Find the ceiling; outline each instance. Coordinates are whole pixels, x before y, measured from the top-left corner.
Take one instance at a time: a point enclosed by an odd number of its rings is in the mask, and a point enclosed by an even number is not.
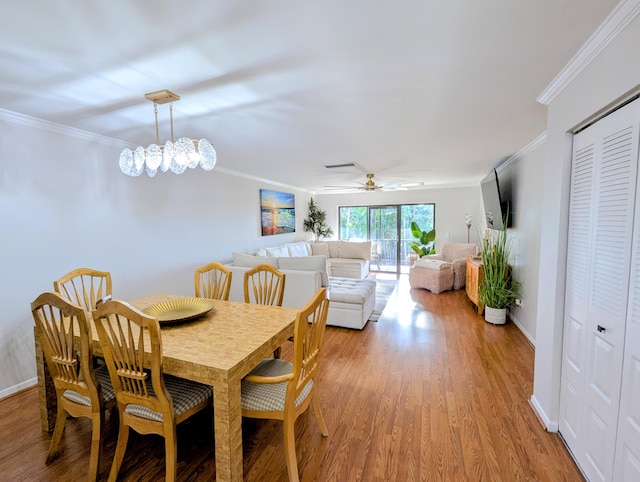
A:
[[[535,100],[616,6],[614,0],[540,0],[519,3],[512,0],[395,0],[322,0],[257,2],[245,0],[138,1],[4,0],[0,32],[0,108],[144,146],[155,141],[153,106],[143,94],[167,88],[182,97],[174,106],[175,137],[208,138],[217,150],[220,168],[286,185],[323,193],[324,185],[347,185],[365,181],[365,172],[374,172],[378,183],[418,182],[428,187],[476,185],[489,170],[530,143],[545,130],[546,108]],[[167,108],[159,106],[161,143],[170,138]],[[324,165],[357,162],[357,167],[329,170]]]

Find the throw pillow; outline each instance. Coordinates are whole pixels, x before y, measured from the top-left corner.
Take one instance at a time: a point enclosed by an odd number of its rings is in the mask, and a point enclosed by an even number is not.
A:
[[[266,250],[266,256],[269,257],[288,257],[289,255],[287,248],[285,245],[280,245],[282,246],[277,246],[264,249]]]
[[[290,243],[285,245],[287,249],[289,256],[307,256],[311,255],[311,251],[309,243],[305,242],[299,242],[295,243]]]

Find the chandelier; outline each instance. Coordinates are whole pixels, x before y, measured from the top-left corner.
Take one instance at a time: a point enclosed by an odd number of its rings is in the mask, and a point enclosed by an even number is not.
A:
[[[164,172],[168,170],[176,174],[181,174],[188,168],[195,168],[199,165],[203,169],[209,171],[215,166],[217,158],[215,150],[207,139],[194,140],[183,137],[174,142],[172,106],[174,101],[181,100],[178,95],[167,90],[163,90],[145,94],[145,98],[153,102],[154,106],[156,135],[156,144],[150,144],[146,149],[140,145],[133,151],[128,148],[123,149],[119,158],[119,165],[122,172],[130,176],[138,176],[145,170],[149,177],[154,177],[159,169]],[[169,103],[171,130],[171,139],[162,146],[159,141],[158,116],[158,104],[165,104]]]

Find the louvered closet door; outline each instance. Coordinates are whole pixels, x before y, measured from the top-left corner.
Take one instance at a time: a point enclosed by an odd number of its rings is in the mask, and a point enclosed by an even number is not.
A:
[[[570,213],[569,256],[567,263],[567,301],[565,313],[565,336],[564,340],[560,430],[589,480],[612,480],[621,383],[628,294],[638,155],[639,102],[635,101],[604,118],[575,137],[574,170],[576,178],[572,179],[572,205]],[[581,182],[577,170],[580,164],[580,156],[590,149],[592,188],[588,222],[586,203],[581,211],[578,198]],[[581,280],[586,273],[586,281]]]
[[[636,188],[636,202],[631,265],[631,278],[629,286],[629,300],[628,304],[620,406],[613,481],[634,482],[640,481],[640,183]]]
[[[574,452],[578,452],[581,440],[582,401],[584,397],[584,387],[586,368],[586,337],[591,269],[592,223],[592,212],[594,208],[594,159],[595,141],[583,132],[575,136],[573,145],[572,178],[568,235],[567,266],[567,280],[566,284],[561,391],[559,430],[567,443]]]

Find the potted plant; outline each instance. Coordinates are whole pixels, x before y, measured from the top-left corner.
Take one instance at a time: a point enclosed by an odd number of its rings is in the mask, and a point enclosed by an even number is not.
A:
[[[421,229],[415,221],[411,221],[411,230],[412,234],[418,241],[411,242],[409,245],[414,252],[420,257],[435,253],[435,228],[428,232]]]
[[[506,224],[502,230],[493,230],[486,240],[482,251],[483,277],[479,287],[479,298],[485,306],[485,320],[494,324],[504,324],[506,320],[506,311],[518,297],[522,283],[513,279],[509,263],[511,256],[511,242],[508,238]]]
[[[326,222],[326,211],[320,209],[314,199],[312,197],[308,204],[308,219],[305,219],[303,223],[305,232],[312,232],[314,236],[314,241],[318,241],[325,237],[330,237],[333,233],[333,231]]]

